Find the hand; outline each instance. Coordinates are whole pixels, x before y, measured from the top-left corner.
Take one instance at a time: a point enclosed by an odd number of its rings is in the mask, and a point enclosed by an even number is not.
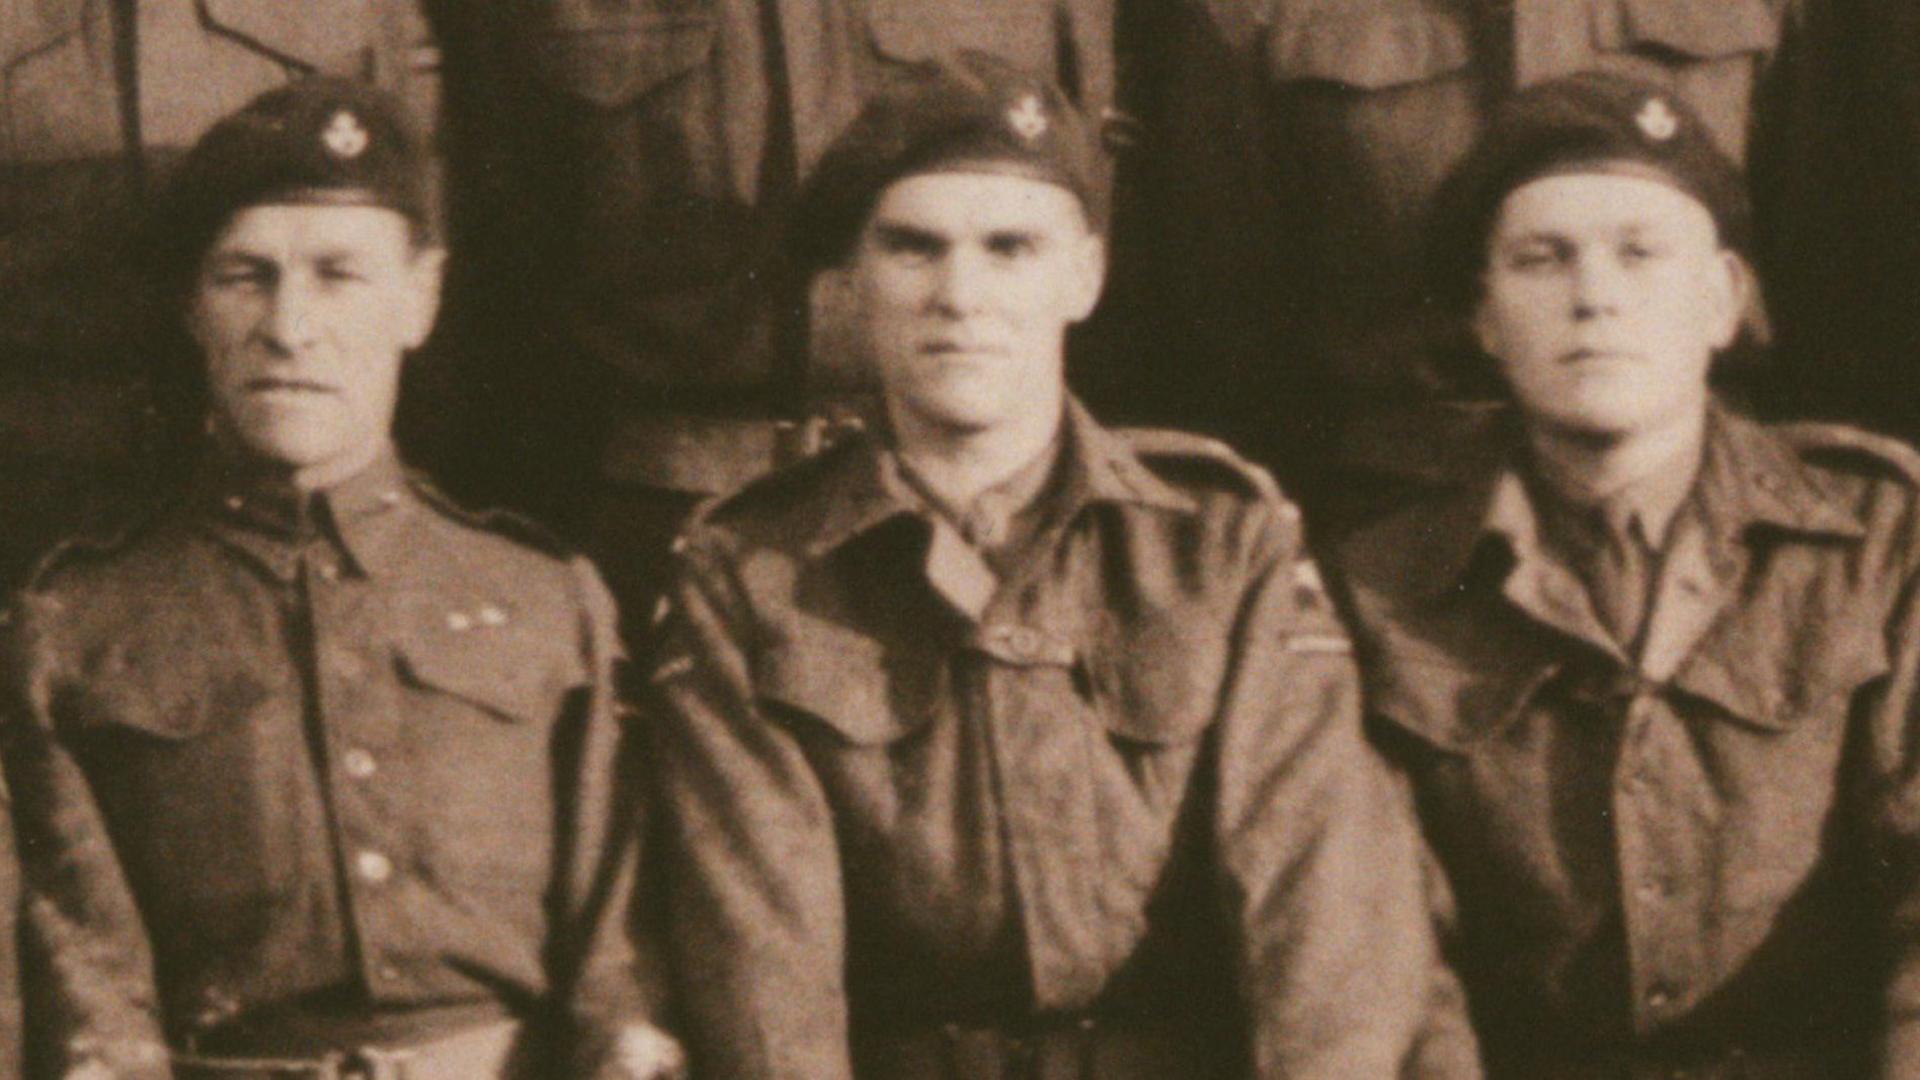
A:
[[[618,1034],[614,1055],[619,1074],[626,1080],[685,1080],[687,1073],[687,1055],[678,1040],[657,1028],[647,1025],[627,1025]]]

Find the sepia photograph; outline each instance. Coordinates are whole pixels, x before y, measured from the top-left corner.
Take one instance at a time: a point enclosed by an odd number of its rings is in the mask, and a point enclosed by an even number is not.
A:
[[[0,0],[0,1080],[1920,1080],[1920,25],[1920,0]]]

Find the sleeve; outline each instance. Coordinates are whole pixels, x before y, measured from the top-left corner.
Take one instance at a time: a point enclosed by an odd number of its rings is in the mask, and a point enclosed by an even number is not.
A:
[[[669,914],[674,930],[670,956],[696,1075],[742,1080],[846,1080],[851,1076],[844,954],[845,933],[840,858],[828,799],[795,736],[757,707],[745,646],[748,631],[738,603],[728,604],[727,574],[718,566],[703,569],[691,550],[677,575],[659,632],[660,650],[654,681],[661,714],[654,728],[669,854]]]
[[[127,1080],[163,1080],[171,1074],[154,979],[150,940],[86,778],[55,717],[51,651],[43,646],[50,600],[22,600],[0,632],[0,730],[4,734],[5,778],[10,789],[19,858],[21,980],[28,1037],[41,1072],[59,1077],[109,1074]]]
[[[1224,699],[1218,753],[1217,835],[1226,899],[1241,941],[1240,984],[1252,1017],[1252,1043],[1258,1076],[1302,1079],[1477,1076],[1477,1053],[1439,958],[1408,786],[1380,759],[1361,733],[1358,679],[1350,643],[1309,560],[1281,555],[1270,562],[1249,594],[1235,640],[1234,666]],[[1468,1046],[1448,1050],[1443,1041],[1465,1037]]]
[[[1873,838],[1874,881],[1886,916],[1884,954],[1888,959],[1885,995],[1885,1032],[1878,1075],[1887,1080],[1920,1080],[1920,581],[1909,580],[1890,634],[1893,666],[1880,716],[1871,741],[1875,782],[1870,786],[1876,798],[1866,807],[1869,833]]]
[[[584,560],[576,560],[574,570],[582,603],[584,648],[592,678],[583,709],[574,789],[569,810],[569,919],[561,934],[569,949],[556,951],[570,971],[559,973],[553,984],[565,988],[569,1076],[600,1080],[649,1080],[678,1074],[685,1063],[678,1042],[664,1030],[665,978],[658,956],[658,922],[648,917],[644,841],[648,833],[648,782],[642,734],[621,687],[626,660],[618,638],[614,603],[597,574]]]

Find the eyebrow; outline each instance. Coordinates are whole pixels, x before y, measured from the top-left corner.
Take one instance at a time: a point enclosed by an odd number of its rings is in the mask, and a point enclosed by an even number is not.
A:
[[[875,223],[873,231],[878,238],[889,243],[900,243],[904,242],[919,245],[945,246],[950,242],[945,236],[937,232],[905,223],[881,220]]]

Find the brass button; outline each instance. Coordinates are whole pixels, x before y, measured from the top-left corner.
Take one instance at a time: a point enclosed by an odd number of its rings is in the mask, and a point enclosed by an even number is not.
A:
[[[470,630],[474,624],[472,617],[463,612],[456,611],[448,614],[446,618],[446,624],[449,629],[455,632],[464,632]]]
[[[342,757],[342,766],[348,776],[357,780],[364,780],[373,776],[377,771],[377,761],[370,752],[362,748],[355,747],[347,750]]]
[[[394,869],[392,861],[385,855],[377,851],[367,850],[359,853],[355,859],[355,868],[360,877],[369,883],[382,884],[391,879]]]

